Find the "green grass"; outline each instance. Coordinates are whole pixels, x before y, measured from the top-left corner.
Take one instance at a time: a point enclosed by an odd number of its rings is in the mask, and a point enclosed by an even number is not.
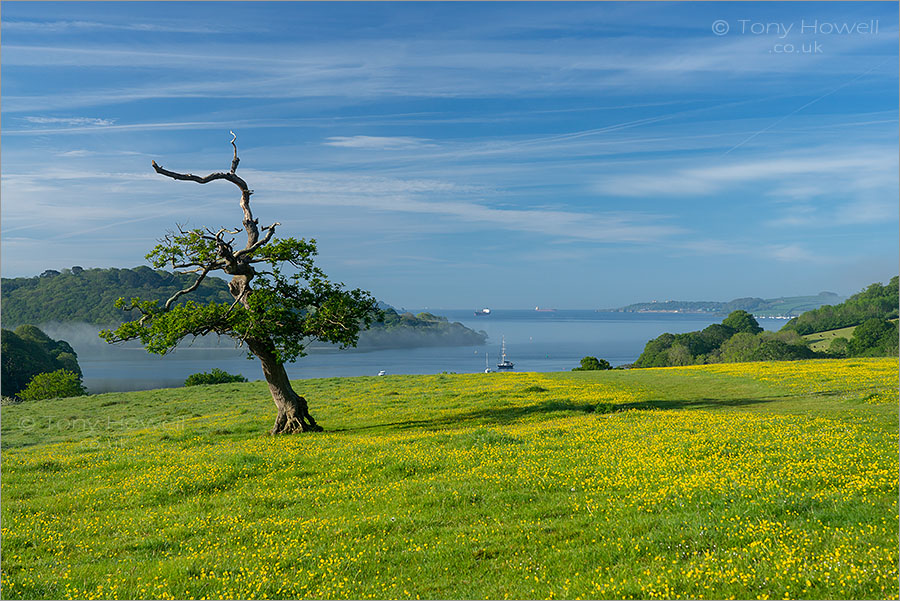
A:
[[[839,337],[847,339],[848,341],[852,338],[853,332],[857,326],[849,326],[847,327],[825,331],[801,336],[806,340],[810,342],[810,348],[815,351],[823,351],[827,350],[829,346],[834,339]],[[897,321],[897,319],[892,319],[889,321]]]
[[[4,598],[367,598],[734,597],[897,598],[897,361],[872,359],[733,367],[727,373],[704,367],[598,372],[401,376],[306,380],[295,383],[326,432],[275,438],[264,436],[276,413],[263,383],[229,384],[41,401],[2,408],[2,594]]]
[[[852,337],[853,332],[857,326],[850,326],[848,327],[805,335],[802,337],[806,340],[810,342],[810,348],[815,351],[823,351],[827,350],[832,341],[836,338],[844,338],[849,341]]]

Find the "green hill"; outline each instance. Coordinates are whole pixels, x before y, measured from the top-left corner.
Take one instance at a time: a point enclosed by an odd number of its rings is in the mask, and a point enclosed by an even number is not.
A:
[[[794,331],[802,335],[859,325],[872,318],[888,320],[898,317],[898,304],[900,304],[900,288],[897,275],[885,285],[875,282],[859,293],[852,296],[844,302],[836,305],[827,305],[807,312],[789,321],[781,330]]]
[[[2,397],[13,397],[22,391],[34,375],[63,369],[72,371],[80,378],[82,374],[75,351],[65,340],[53,340],[37,327],[30,325],[22,325],[14,330],[2,329],[0,333],[2,340],[0,347],[0,362],[2,369],[0,376],[0,384],[2,384]]]
[[[34,324],[82,322],[105,328],[140,316],[115,308],[116,299],[139,297],[162,302],[193,283],[195,276],[175,274],[142,266],[131,269],[83,269],[77,266],[60,272],[49,270],[37,277],[2,279],[2,305],[4,326]],[[359,347],[398,347],[476,345],[483,344],[488,336],[442,317],[424,313],[413,315],[409,313],[400,314],[384,304],[384,320],[361,334]],[[211,302],[232,304],[233,300],[225,280],[208,276],[196,291],[183,297],[181,301],[191,300],[203,304]]]
[[[897,372],[895,359],[855,359],[584,372],[371,377],[299,381],[296,389],[307,397],[326,432],[273,438],[262,435],[274,420],[275,410],[263,382],[123,393],[26,403],[2,409],[2,574],[4,598],[522,598],[889,598],[896,595],[898,543]]]
[[[0,282],[2,286],[3,325],[40,324],[54,322],[81,322],[99,326],[107,326],[140,317],[116,308],[114,304],[119,297],[138,297],[163,302],[176,292],[190,286],[197,276],[175,274],[142,266],[131,269],[84,269],[76,266],[59,272],[50,269],[35,278],[3,278]],[[229,303],[233,302],[225,280],[208,276],[190,298],[199,303],[206,304],[210,302]]]

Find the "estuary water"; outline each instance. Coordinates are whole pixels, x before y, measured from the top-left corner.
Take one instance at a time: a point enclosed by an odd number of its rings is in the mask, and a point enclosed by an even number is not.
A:
[[[505,339],[508,359],[514,362],[516,372],[569,371],[587,354],[605,359],[615,366],[633,362],[641,353],[647,341],[665,332],[680,333],[697,330],[721,321],[722,316],[691,314],[616,313],[587,310],[564,310],[545,312],[530,310],[493,310],[489,316],[475,316],[473,310],[427,310],[488,334],[488,343],[480,346],[412,348],[375,350],[315,348],[307,355],[286,367],[291,379],[349,376],[375,376],[382,370],[389,374],[484,373],[486,363],[495,372],[501,349],[501,340]],[[87,389],[93,393],[181,386],[188,375],[218,367],[230,373],[239,373],[251,380],[263,379],[259,361],[246,359],[246,353],[229,340],[200,340],[191,345],[187,343],[166,357],[151,356],[139,347],[109,347],[88,335],[76,335],[64,326],[44,329],[53,338],[68,340],[77,351]],[[767,330],[779,330],[787,322],[775,319],[759,319],[760,325]]]

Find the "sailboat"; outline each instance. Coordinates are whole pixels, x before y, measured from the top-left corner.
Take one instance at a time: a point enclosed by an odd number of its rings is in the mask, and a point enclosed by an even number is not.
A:
[[[492,373],[492,371],[489,366],[488,363],[488,354],[489,353],[485,352],[485,368],[484,373]]]
[[[512,370],[514,367],[514,363],[508,360],[506,356],[505,341],[505,337],[502,337],[501,358],[500,362],[497,365],[498,370]]]

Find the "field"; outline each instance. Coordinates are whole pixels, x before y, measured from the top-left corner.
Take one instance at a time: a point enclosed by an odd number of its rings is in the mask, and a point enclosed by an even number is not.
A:
[[[103,395],[8,406],[2,408],[2,597],[17,598],[898,598],[898,367],[896,358],[721,365],[600,372],[402,376],[309,380],[295,383],[327,432],[275,438],[263,436],[274,418],[275,409],[262,382]]]
[[[805,335],[802,337],[810,343],[810,348],[815,351],[826,351],[834,339],[840,337],[847,339],[848,341],[852,338],[854,330],[858,326],[851,326],[842,328]],[[895,318],[889,321],[897,321]]]
[[[810,342],[810,348],[815,351],[826,351],[833,340],[839,337],[847,339],[849,341],[852,337],[853,332],[857,326],[851,326],[843,328],[810,334],[803,336],[804,339]]]

